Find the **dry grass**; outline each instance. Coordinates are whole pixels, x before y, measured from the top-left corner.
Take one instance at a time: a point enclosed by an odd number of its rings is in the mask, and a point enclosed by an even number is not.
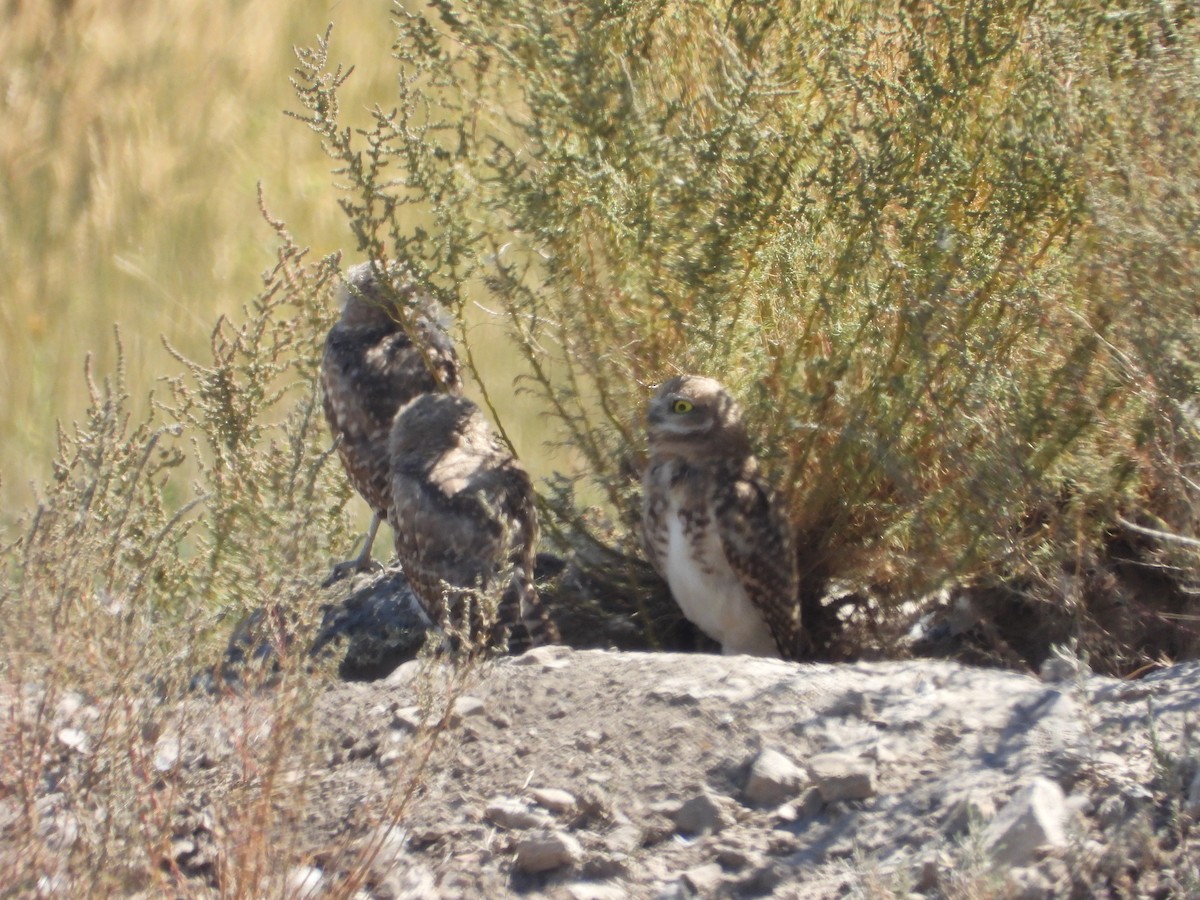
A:
[[[144,386],[174,368],[159,336],[189,354],[202,354],[217,314],[236,312],[274,261],[274,237],[255,213],[256,184],[261,181],[270,205],[318,256],[342,249],[353,258],[356,244],[330,187],[329,160],[307,132],[282,113],[296,104],[287,78],[295,64],[294,46],[310,44],[331,20],[336,23],[335,50],[356,66],[343,100],[347,124],[367,123],[366,109],[395,95],[388,0],[346,0],[337,4],[259,0],[236,4],[76,2],[6,4],[1,35],[0,111],[6,124],[0,141],[0,267],[5,273],[4,303],[0,305],[0,434],[0,499],[8,522],[34,498],[34,486],[49,477],[57,421],[70,422],[82,415],[88,400],[81,366],[90,353],[96,373],[112,372],[116,362],[111,325],[120,323],[134,411],[145,412]],[[483,353],[483,366],[501,374],[513,367],[504,351]],[[523,445],[535,456],[540,442],[531,434]]]

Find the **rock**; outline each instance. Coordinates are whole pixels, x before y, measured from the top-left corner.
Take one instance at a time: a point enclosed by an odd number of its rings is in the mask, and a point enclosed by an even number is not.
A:
[[[426,719],[427,712],[418,705],[397,708],[392,714],[393,726],[411,733],[416,733],[424,727],[436,725],[441,708],[434,708],[432,717]],[[472,696],[464,695],[455,699],[447,715],[448,724],[453,727],[460,726],[465,719],[486,715],[487,707],[483,700]]]
[[[984,846],[996,862],[1011,867],[1021,867],[1033,861],[1038,848],[1043,846],[1058,847],[1066,846],[1067,842],[1064,826],[1068,811],[1063,792],[1057,784],[1045,778],[1037,777],[1010,800],[984,832],[983,839]]]
[[[536,803],[549,811],[562,814],[571,812],[576,808],[577,802],[575,796],[566,791],[552,788],[535,788],[530,791],[530,796]]]
[[[744,789],[746,799],[753,805],[767,807],[776,806],[796,796],[807,781],[806,773],[780,752],[765,748],[757,756],[752,764]]]
[[[185,837],[178,836],[172,837],[167,855],[171,862],[178,863],[180,860],[193,854],[197,851],[197,845],[192,839]]]
[[[552,818],[545,813],[531,809],[524,801],[515,798],[500,796],[489,801],[485,810],[485,817],[494,824],[504,828],[513,829],[546,828],[553,824]]]
[[[163,773],[168,773],[175,769],[179,761],[181,753],[180,741],[176,737],[169,735],[163,735],[155,744],[153,758],[153,765],[156,771]]]
[[[627,822],[618,825],[604,836],[604,840],[609,849],[615,852],[628,854],[633,852],[642,846],[644,838],[643,830],[632,823]]]
[[[451,725],[458,725],[466,718],[483,715],[487,709],[483,700],[472,696],[461,696],[454,701],[449,717]]]
[[[422,660],[418,659],[413,659],[403,663],[393,670],[392,673],[384,678],[384,682],[390,685],[401,685],[408,684],[417,678],[422,669]]]
[[[316,658],[330,652],[336,646],[345,648],[339,667],[339,677],[351,681],[373,680],[389,676],[401,665],[413,660],[424,645],[429,624],[416,597],[401,570],[393,568],[356,580],[352,585],[350,594],[341,602],[325,609],[320,630],[307,652]]]
[[[602,884],[590,882],[577,882],[567,885],[566,890],[572,900],[626,900],[628,893],[622,888],[616,885]]]
[[[528,835],[516,843],[516,854],[514,864],[517,870],[531,874],[549,871],[578,863],[582,858],[583,852],[578,840],[571,835],[561,831],[544,831]]]
[[[68,810],[60,809],[52,814],[41,819],[37,828],[37,833],[45,842],[47,846],[57,851],[67,851],[76,844],[80,835],[80,826],[78,818]]]
[[[76,715],[85,705],[85,700],[82,694],[74,691],[65,691],[57,703],[55,714],[56,721],[62,721],[70,719]]]
[[[369,896],[383,900],[424,900],[438,896],[436,875],[425,864],[408,861],[404,866],[389,872],[378,882],[378,886]]]
[[[398,728],[411,733],[417,733],[423,726],[425,721],[421,706],[407,706],[397,709],[393,714],[393,725]]]
[[[567,657],[572,653],[571,648],[559,645],[546,645],[533,648],[520,655],[509,660],[509,665],[520,666],[539,666],[544,671],[565,668],[571,664]]]
[[[833,752],[815,755],[806,761],[808,773],[823,800],[828,803],[844,800],[861,800],[875,795],[875,762],[846,754]]]
[[[60,872],[49,875],[43,875],[38,878],[36,885],[36,894],[37,898],[69,896],[70,879]]]
[[[285,895],[291,898],[305,898],[317,896],[322,884],[324,877],[321,870],[310,866],[296,866],[288,870],[285,880]]]
[[[57,735],[58,741],[71,750],[83,754],[87,754],[89,750],[89,742],[86,733],[79,729],[70,727],[64,727],[58,731]]]
[[[731,823],[730,817],[722,808],[717,799],[707,792],[703,792],[682,804],[671,816],[678,832],[688,835],[699,835],[718,832]]]
[[[681,876],[681,880],[689,887],[698,894],[705,897],[714,896],[723,878],[723,869],[718,863],[714,862],[686,870]]]
[[[754,841],[731,839],[720,839],[712,847],[712,855],[716,862],[726,871],[736,871],[752,867],[759,868],[763,863],[763,857],[754,847]]]

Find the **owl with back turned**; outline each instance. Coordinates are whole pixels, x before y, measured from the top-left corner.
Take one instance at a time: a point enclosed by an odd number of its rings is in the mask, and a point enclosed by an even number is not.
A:
[[[390,442],[390,523],[394,531],[396,554],[429,619],[451,633],[452,640],[471,649],[517,650],[557,640],[557,632],[535,589],[533,572],[538,526],[533,486],[529,475],[494,432],[477,405],[463,396],[429,392],[407,403],[395,417]]]
[[[765,480],[752,450],[740,406],[723,386],[711,378],[685,374],[671,379],[658,387],[648,406],[649,463],[643,477],[643,541],[649,560],[668,585],[684,616],[721,645],[723,653],[795,658],[799,652],[801,628],[796,557],[791,526],[776,495]]]
[[[456,350],[446,330],[442,308],[402,265],[368,262],[349,268],[339,292],[342,314],[327,336],[321,370],[324,409],[341,460],[353,485],[374,513],[366,542],[358,557],[336,565],[330,581],[349,571],[366,569],[371,563],[372,546],[380,521],[386,519],[390,508],[391,472],[389,444],[394,420],[401,407],[419,395],[431,392],[462,393],[461,369]]]

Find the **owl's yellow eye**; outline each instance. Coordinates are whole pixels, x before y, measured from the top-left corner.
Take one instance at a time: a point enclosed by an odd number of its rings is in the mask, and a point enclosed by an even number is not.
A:
[[[694,410],[694,403],[684,399],[677,399],[672,405],[672,412],[679,414],[685,414]]]

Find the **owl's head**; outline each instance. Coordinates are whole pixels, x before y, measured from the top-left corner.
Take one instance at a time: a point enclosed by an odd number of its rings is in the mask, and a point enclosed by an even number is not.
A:
[[[397,262],[385,266],[377,262],[365,262],[352,267],[345,272],[343,284],[339,286],[338,295],[342,322],[352,326],[383,326],[409,321],[422,331],[445,331],[450,322],[445,312],[427,292],[420,289],[411,272]]]
[[[710,378],[696,375],[675,376],[658,387],[649,404],[647,418],[647,430],[651,452],[657,455],[672,455],[687,459],[699,459],[717,457],[735,457],[749,452],[749,444],[740,405],[720,383]]]

